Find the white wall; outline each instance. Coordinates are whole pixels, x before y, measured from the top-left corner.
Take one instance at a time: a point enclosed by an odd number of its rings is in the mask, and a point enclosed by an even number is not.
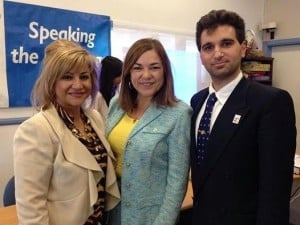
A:
[[[271,22],[273,21],[277,23],[277,28],[275,32],[275,39],[280,39],[299,38],[300,36],[299,22],[300,16],[299,12],[300,6],[300,1],[298,0],[287,0],[289,1],[281,0],[265,0],[265,6],[264,19],[263,19],[265,23]]]
[[[219,9],[224,8],[238,12],[245,20],[248,29],[253,29],[257,34],[259,39],[261,35],[257,29],[257,25],[262,22],[264,7],[264,0],[254,0],[250,1],[242,0],[212,0],[208,1],[204,0],[154,0],[150,1],[132,0],[101,0],[97,1],[93,0],[58,0],[16,0],[16,2],[20,2],[39,5],[92,13],[110,16],[113,21],[115,26],[122,27],[129,27],[155,29],[155,30],[185,34],[194,35],[195,29],[195,25],[198,19],[212,9]],[[17,126],[0,126],[0,164],[1,168],[0,177],[0,200],[2,200],[2,196],[4,185],[13,174],[12,141],[13,135]],[[17,108],[13,109],[0,109],[0,119],[10,117],[17,117],[28,116],[32,114],[32,110],[22,108],[20,109]],[[0,14],[0,27],[3,23],[3,16]],[[2,60],[4,57],[3,49],[0,49]],[[3,0],[0,0],[0,9],[3,8]],[[260,38],[258,43],[261,46]],[[0,202],[1,207],[2,201]]]
[[[274,86],[287,90],[288,90],[292,97],[294,102],[296,115],[296,125],[298,129],[297,144],[298,142],[297,149],[297,153],[300,154],[300,146],[299,148],[300,138],[299,132],[300,124],[300,94],[299,90],[300,82],[299,72],[300,52],[300,45],[296,45],[294,46],[285,46],[277,47],[273,48],[272,53],[272,57],[274,57],[274,69],[273,76]]]
[[[272,57],[274,57],[274,86],[276,86],[288,90],[292,96],[294,101],[296,113],[296,119],[298,131],[299,134],[300,124],[300,93],[299,88],[300,84],[299,71],[300,49],[300,45],[292,45],[290,46],[280,46],[272,48]],[[267,23],[273,21],[277,23],[277,27],[275,33],[275,40],[289,39],[294,38],[300,38],[300,31],[299,26],[300,16],[299,12],[300,4],[300,0],[290,0],[286,1],[282,0],[266,0],[265,3],[264,22]],[[297,153],[300,154],[300,136],[298,133],[297,137]]]
[[[0,126],[0,135],[1,139],[0,146],[1,146],[0,151],[0,168],[1,166],[0,173],[0,206],[2,206],[2,196],[4,188],[6,184],[6,183],[13,174],[13,162],[12,143],[12,138],[15,131],[17,127],[17,125],[12,125],[14,126]]]
[[[247,25],[256,30],[257,24],[263,19],[263,0],[254,0],[250,1],[242,0],[212,0],[208,1],[202,0],[175,0],[177,1],[167,0],[162,1],[160,0],[145,1],[135,0],[101,0],[97,1],[93,0],[80,0],[76,1],[70,0],[46,0],[16,0],[16,2],[28,3],[53,7],[62,8],[111,16],[111,19],[117,23],[136,25],[142,25],[151,26],[164,29],[190,33],[194,33],[195,24],[199,17],[210,10],[224,8],[239,12],[246,20]]]

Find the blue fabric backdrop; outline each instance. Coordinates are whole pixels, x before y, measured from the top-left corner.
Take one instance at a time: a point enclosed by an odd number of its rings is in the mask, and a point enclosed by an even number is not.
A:
[[[7,1],[4,1],[5,44],[6,50],[6,71],[9,99],[9,107],[30,106],[30,94],[35,81],[39,74],[40,68],[40,64],[43,58],[43,53],[45,46],[54,40],[62,38],[78,42],[96,56],[99,57],[110,55],[110,37],[111,21],[109,16],[106,16],[47,7]]]

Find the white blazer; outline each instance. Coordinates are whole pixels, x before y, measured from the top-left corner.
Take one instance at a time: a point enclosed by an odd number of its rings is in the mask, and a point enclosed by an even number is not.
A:
[[[48,109],[40,112],[24,122],[18,128],[14,137],[14,167],[16,191],[16,202],[19,224],[24,225],[61,225],[65,224],[82,225],[93,211],[93,206],[97,199],[97,183],[104,174],[94,157],[82,143],[75,137],[72,134],[58,115],[53,105]],[[94,110],[86,110],[85,113],[90,120],[91,124],[107,150],[108,156],[106,182],[106,210],[109,210],[116,206],[120,198],[116,177],[112,161],[116,160],[105,137],[104,132],[104,123],[99,113]]]

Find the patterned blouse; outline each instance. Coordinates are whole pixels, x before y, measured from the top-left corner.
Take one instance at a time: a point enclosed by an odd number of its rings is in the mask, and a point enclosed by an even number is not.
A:
[[[84,132],[82,132],[74,126],[74,118],[70,115],[59,105],[55,104],[56,109],[59,115],[66,125],[70,130],[75,137],[87,148],[94,157],[97,162],[103,171],[106,176],[107,162],[107,152],[99,137],[98,137],[86,115],[85,115],[81,109],[81,117],[84,122]],[[88,218],[84,225],[103,225],[105,218],[104,211],[105,189],[105,181],[107,180],[103,176],[97,184],[98,194],[98,199],[94,206],[94,212]]]

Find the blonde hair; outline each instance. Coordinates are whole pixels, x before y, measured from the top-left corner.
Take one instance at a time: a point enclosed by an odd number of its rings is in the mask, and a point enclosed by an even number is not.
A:
[[[59,39],[57,40],[52,42],[45,48],[44,52],[44,56],[43,63],[47,60],[60,48],[66,48],[79,47],[81,46],[77,43],[72,41],[69,41],[65,39]]]
[[[91,105],[94,102],[96,94],[98,90],[97,86],[96,65],[96,58],[92,55],[85,49],[79,45],[73,42],[65,40],[62,43],[62,40],[56,40],[48,45],[45,50],[45,54],[40,75],[36,81],[32,91],[31,98],[32,104],[38,112],[41,108],[46,109],[54,102],[55,98],[55,85],[57,80],[63,75],[71,70],[86,66],[90,69],[92,85],[92,89],[91,98],[92,98]]]

